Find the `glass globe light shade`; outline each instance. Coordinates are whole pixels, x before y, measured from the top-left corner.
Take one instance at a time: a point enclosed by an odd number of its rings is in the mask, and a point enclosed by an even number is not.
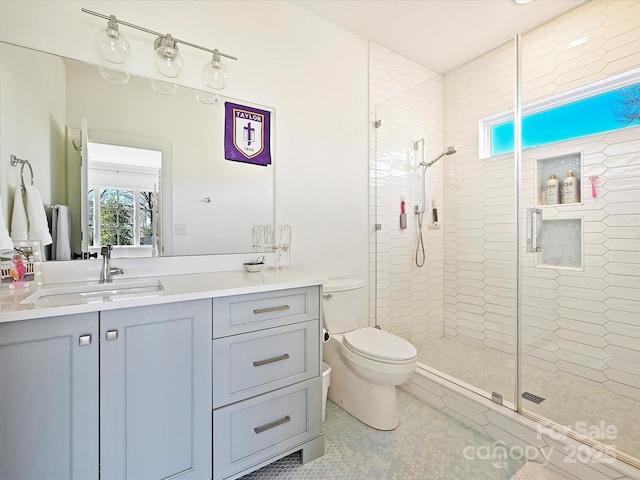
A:
[[[98,70],[102,78],[110,82],[117,84],[125,84],[130,80],[130,75],[126,72],[114,70],[103,66],[99,64]]]
[[[156,51],[156,63],[159,73],[166,77],[173,78],[178,77],[182,70],[184,65],[183,59],[178,50],[176,43],[169,34],[168,36],[158,38],[155,43]]]
[[[150,81],[152,89],[157,93],[168,96],[174,95],[178,91],[178,86],[172,83],[171,83],[156,79],[151,79]]]
[[[201,103],[205,105],[216,105],[220,104],[220,99],[219,94],[200,90],[196,90],[195,93],[197,100]]]
[[[206,64],[203,69],[203,74],[206,85],[213,89],[224,89],[227,83],[228,77],[228,72],[225,66],[221,62],[220,55],[214,52],[212,61]]]
[[[119,32],[117,23],[115,23],[115,16],[108,23],[108,27],[96,33],[95,38],[95,43],[99,56],[110,63],[119,64],[124,63],[130,54],[130,45],[126,38]]]

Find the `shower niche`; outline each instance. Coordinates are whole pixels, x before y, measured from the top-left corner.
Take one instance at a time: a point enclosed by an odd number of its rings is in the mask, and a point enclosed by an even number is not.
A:
[[[573,211],[582,204],[582,194],[581,187],[583,175],[582,169],[583,161],[581,152],[575,152],[536,160],[535,178],[536,206],[542,207],[542,220],[540,226],[541,251],[536,254],[536,266],[542,268],[583,269],[583,219],[579,217],[569,217],[566,210]],[[557,190],[548,193],[548,189],[554,190],[554,183]]]
[[[541,223],[541,251],[536,254],[536,266],[542,268],[557,268],[583,270],[583,218],[563,218],[557,217],[555,218],[543,219]]]
[[[561,207],[565,205],[578,205],[582,203],[582,193],[581,189],[583,176],[582,173],[582,151],[536,160],[536,184],[535,189],[537,206],[550,206]],[[559,192],[557,201],[549,202],[547,193],[548,187],[548,183],[554,175],[559,187]],[[563,183],[568,183],[567,190],[573,193],[569,199],[569,194],[565,195],[563,191]]]

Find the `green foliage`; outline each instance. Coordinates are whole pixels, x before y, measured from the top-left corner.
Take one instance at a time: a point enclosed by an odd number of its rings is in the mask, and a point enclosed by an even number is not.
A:
[[[100,226],[100,244],[105,245],[109,244],[116,245],[133,245],[134,239],[134,214],[133,209],[135,205],[133,192],[120,190],[106,189],[101,194]]]

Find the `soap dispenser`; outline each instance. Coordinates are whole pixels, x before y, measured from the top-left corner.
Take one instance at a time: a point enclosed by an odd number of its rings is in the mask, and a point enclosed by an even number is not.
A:
[[[567,176],[564,180],[562,185],[563,187],[563,203],[567,204],[580,202],[580,193],[579,180],[574,175],[573,171],[568,171]]]

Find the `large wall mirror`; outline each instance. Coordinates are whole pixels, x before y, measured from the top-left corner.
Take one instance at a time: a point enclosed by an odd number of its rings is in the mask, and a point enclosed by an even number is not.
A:
[[[128,257],[242,253],[251,251],[251,225],[274,223],[274,164],[265,166],[226,160],[224,154],[225,102],[237,103],[269,111],[271,115],[271,151],[273,155],[275,112],[271,108],[167,83],[131,76],[125,85],[105,80],[94,65],[0,42],[0,151],[3,166],[2,199],[6,218],[10,220],[15,190],[20,188],[20,169],[8,166],[10,154],[30,160],[34,173],[34,184],[40,191],[45,204],[68,205],[71,213],[72,252],[95,252],[103,244],[114,243],[114,256]]]

